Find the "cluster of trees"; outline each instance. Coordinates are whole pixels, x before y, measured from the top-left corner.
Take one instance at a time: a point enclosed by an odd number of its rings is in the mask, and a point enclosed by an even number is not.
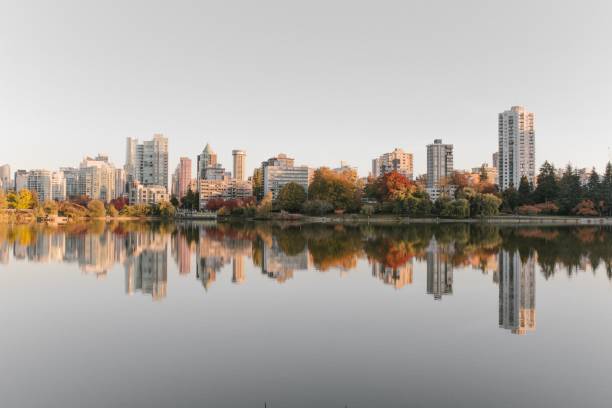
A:
[[[463,218],[483,216],[490,216],[498,214],[501,201],[496,195],[467,187],[459,187],[454,196],[444,195],[434,202],[430,198],[424,189],[397,172],[390,172],[376,179],[370,179],[365,187],[365,194],[376,204],[362,207],[362,213],[369,214],[378,212],[417,217],[426,217],[431,216],[451,218]]]
[[[207,211],[215,211],[221,216],[237,216],[251,218],[258,218],[265,219],[269,217],[273,209],[272,203],[273,203],[271,194],[267,194],[258,204],[255,197],[250,197],[246,198],[225,200],[220,198],[216,199],[212,199],[207,202],[206,207]]]
[[[18,192],[10,192],[6,195],[0,190],[0,209],[28,210],[33,211],[37,217],[54,216],[63,216],[71,218],[82,218],[86,217],[97,218],[108,216],[115,217],[119,216],[140,217],[154,216],[163,218],[172,217],[175,213],[175,207],[168,202],[164,202],[152,205],[128,205],[128,201],[124,198],[115,199],[107,204],[99,200],[90,200],[85,197],[81,197],[77,199],[63,201],[47,200],[41,203],[39,201],[36,193],[27,189],[23,189]]]
[[[275,209],[291,212],[301,212],[312,215],[323,215],[334,211],[354,213],[360,211],[362,198],[362,189],[357,180],[354,172],[349,170],[338,172],[324,167],[316,170],[307,191],[300,185],[296,183],[289,183],[281,189],[274,203]]]
[[[188,210],[192,210],[194,211],[199,209],[199,197],[198,193],[193,191],[189,188],[185,196],[179,199],[173,195],[170,200],[170,202],[175,208],[179,208]]]
[[[11,209],[22,210],[33,209],[38,203],[38,198],[36,193],[26,189],[23,189],[18,192],[10,192],[6,194],[0,189],[0,209]]]
[[[603,176],[600,176],[594,167],[586,184],[582,184],[579,171],[568,164],[560,177],[554,165],[546,161],[540,169],[537,178],[537,183],[535,187],[523,176],[517,189],[510,187],[502,193],[503,203],[502,207],[505,211],[522,214],[555,214],[593,216],[612,215],[612,164],[608,163]]]
[[[439,217],[460,218],[497,215],[502,202],[495,194],[481,192],[468,187],[460,188],[455,197],[443,197],[434,203],[424,189],[397,172],[389,172],[378,178],[372,178],[363,186],[345,174],[335,172],[322,167],[316,171],[307,192],[299,184],[291,183],[284,186],[279,193],[275,205],[277,209],[292,212],[301,212],[311,215],[322,215],[334,212],[361,213],[367,215],[378,213],[418,217],[435,216]]]

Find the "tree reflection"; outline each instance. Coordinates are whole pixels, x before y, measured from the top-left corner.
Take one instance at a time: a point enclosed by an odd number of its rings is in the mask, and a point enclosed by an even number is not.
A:
[[[165,297],[167,282],[167,247],[180,275],[188,276],[194,273],[205,289],[209,289],[223,270],[228,269],[228,279],[235,284],[247,283],[248,265],[255,265],[263,275],[282,283],[291,280],[297,271],[315,269],[322,272],[335,270],[344,273],[358,269],[360,260],[367,262],[374,278],[397,289],[413,283],[415,262],[427,265],[427,292],[437,299],[453,293],[453,273],[459,268],[468,268],[492,274],[494,283],[507,283],[506,267],[514,268],[525,265],[537,265],[546,280],[561,272],[570,276],[585,270],[604,270],[608,278],[612,280],[612,230],[608,227],[502,227],[474,224],[434,224],[397,226],[297,225],[268,223],[228,224],[204,223],[91,222],[63,226],[31,225],[0,225],[0,264],[8,264],[12,261],[53,262],[75,263],[83,273],[103,278],[117,265],[122,265],[126,275],[126,289],[128,293],[143,292],[157,299]]]

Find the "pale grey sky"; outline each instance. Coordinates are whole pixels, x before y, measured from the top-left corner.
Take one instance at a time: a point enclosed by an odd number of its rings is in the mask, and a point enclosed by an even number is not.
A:
[[[359,167],[360,173],[366,175],[372,158],[399,146],[415,154],[415,172],[425,171],[425,145],[437,137],[455,145],[456,168],[470,168],[490,159],[497,144],[497,113],[519,103],[536,113],[537,164],[548,158],[560,166],[570,161],[580,166],[604,166],[612,142],[608,117],[612,107],[612,50],[612,1],[328,1],[14,1],[0,0],[0,164],[9,163],[14,168],[52,168],[78,164],[82,156],[105,152],[117,166],[124,164],[125,137],[150,138],[154,132],[163,132],[170,140],[171,172],[181,155],[194,158],[209,141],[226,168],[231,168],[231,149],[247,149],[249,168],[278,152],[287,152],[300,164],[336,166],[342,158]]]

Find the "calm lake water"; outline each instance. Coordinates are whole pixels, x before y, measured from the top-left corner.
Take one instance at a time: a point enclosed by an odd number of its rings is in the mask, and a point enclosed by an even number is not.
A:
[[[0,225],[0,407],[12,407],[296,407],[610,407],[612,398],[612,229],[603,228],[518,228],[466,225],[385,227],[301,226],[186,224],[104,223],[56,227]]]

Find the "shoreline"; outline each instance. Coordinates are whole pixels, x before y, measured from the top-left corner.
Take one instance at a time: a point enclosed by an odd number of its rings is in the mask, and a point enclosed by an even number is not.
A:
[[[226,216],[221,217],[201,216],[181,216],[168,218],[158,217],[135,217],[131,216],[105,217],[84,217],[60,222],[48,221],[38,221],[32,215],[27,213],[14,214],[0,212],[0,224],[36,224],[61,225],[94,221],[117,222],[133,221],[150,222],[163,222],[200,221],[225,223],[230,222],[264,222],[302,224],[319,224],[328,225],[332,224],[363,225],[399,225],[422,224],[480,224],[521,226],[540,225],[561,226],[565,225],[592,226],[599,226],[612,225],[612,217],[545,216],[522,216],[514,215],[459,219],[428,217],[423,218],[401,217],[390,215],[375,215],[370,217],[359,214],[344,214],[340,215],[332,214],[325,216],[308,216],[299,214],[284,216],[274,213],[270,218],[253,218]]]
[[[612,217],[585,217],[563,216],[498,216],[478,218],[457,219],[428,217],[424,218],[401,217],[386,215],[373,216],[369,217],[355,214],[350,215],[335,215],[315,217],[311,216],[303,216],[292,218],[272,217],[268,219],[258,219],[227,216],[219,218],[217,222],[276,222],[298,224],[316,224],[331,225],[335,224],[360,225],[400,225],[423,224],[486,224],[493,225],[526,226],[536,225],[541,226],[550,226],[577,225],[581,226],[596,225],[612,225]]]

